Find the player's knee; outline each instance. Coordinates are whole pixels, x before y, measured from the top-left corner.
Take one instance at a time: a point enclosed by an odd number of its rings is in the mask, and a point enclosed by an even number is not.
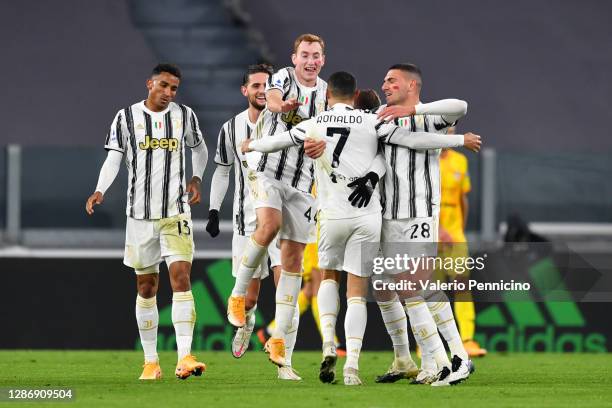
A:
[[[256,240],[258,244],[266,246],[269,245],[277,234],[280,228],[280,226],[276,221],[272,220],[266,220],[260,221],[258,220],[257,230],[256,232],[257,236]]]
[[[155,281],[153,280],[147,280],[145,281],[140,281],[138,282],[138,286],[137,288],[139,296],[146,299],[151,298],[156,295],[157,291],[157,285]]]

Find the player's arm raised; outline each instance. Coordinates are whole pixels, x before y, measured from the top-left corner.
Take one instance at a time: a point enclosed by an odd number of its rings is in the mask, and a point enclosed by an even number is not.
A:
[[[104,199],[104,194],[110,186],[118,174],[121,164],[123,153],[115,150],[109,150],[105,161],[100,172],[97,185],[94,193],[90,196],[86,202],[86,211],[88,215],[92,215],[94,212],[94,206],[102,203]]]
[[[467,113],[467,102],[459,99],[446,99],[408,107],[399,105],[387,106],[377,114],[378,118],[388,121],[392,120],[396,118],[405,117],[415,115],[421,115],[425,114],[432,115],[441,115],[442,117],[447,123],[452,124],[462,117]]]
[[[393,144],[415,149],[431,149],[463,146],[471,151],[478,152],[481,146],[481,140],[480,136],[469,132],[464,135],[450,135],[422,132],[412,132],[406,128],[400,128],[396,126],[382,124],[376,128],[378,135],[384,143]]]
[[[286,100],[282,100],[282,91],[276,88],[272,88],[266,92],[266,106],[269,111],[276,113],[285,113],[296,109],[301,105],[297,99],[293,98]]]
[[[265,153],[269,153],[279,151],[292,146],[302,145],[306,139],[309,139],[313,137],[318,138],[316,134],[312,134],[312,130],[314,127],[314,119],[310,119],[302,122],[297,126],[288,131],[279,134],[272,137],[266,137],[259,139],[248,139],[244,140],[241,146],[241,151],[244,153],[255,151]]]

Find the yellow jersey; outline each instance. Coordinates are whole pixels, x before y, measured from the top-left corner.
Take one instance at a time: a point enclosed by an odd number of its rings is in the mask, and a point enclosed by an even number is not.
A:
[[[464,216],[461,204],[463,195],[467,193],[471,190],[471,184],[468,172],[468,165],[467,158],[462,154],[448,148],[440,157],[441,192],[440,227],[447,231],[452,237],[454,242],[465,242],[464,225],[463,226]]]

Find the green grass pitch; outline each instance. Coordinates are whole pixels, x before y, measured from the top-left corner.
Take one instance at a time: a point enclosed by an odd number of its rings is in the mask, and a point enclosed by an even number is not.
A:
[[[610,371],[612,364],[612,354],[526,354],[492,355],[476,360],[476,371],[468,381],[458,386],[439,388],[411,385],[406,380],[393,384],[376,384],[373,377],[385,371],[393,355],[389,352],[363,352],[360,364],[364,387],[347,387],[341,384],[332,385],[320,383],[317,376],[320,354],[316,352],[296,352],[293,359],[294,365],[305,380],[298,383],[276,380],[276,370],[262,351],[249,351],[241,360],[234,359],[229,352],[200,352],[195,355],[209,367],[202,377],[193,377],[183,381],[176,379],[173,374],[177,355],[168,351],[160,355],[164,379],[157,382],[141,382],[137,380],[141,370],[142,356],[140,352],[124,351],[0,351],[0,387],[36,388],[69,387],[75,389],[75,400],[60,406],[81,407],[220,407],[310,407],[441,407],[450,406],[473,407],[523,407],[528,406],[547,407],[612,406],[612,381]],[[54,406],[55,402],[0,402],[0,406]],[[339,374],[344,360],[340,359]]]

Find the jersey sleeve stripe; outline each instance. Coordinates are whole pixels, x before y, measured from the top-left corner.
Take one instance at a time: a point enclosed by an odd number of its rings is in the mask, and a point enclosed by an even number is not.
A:
[[[123,150],[124,148],[123,144],[123,140],[122,123],[121,125],[122,118],[120,113],[118,117],[116,125],[116,130],[118,147]]]
[[[226,144],[226,138],[225,125],[224,125],[221,130],[219,137],[218,146],[220,158],[222,162],[227,163],[228,163],[228,158]]]

